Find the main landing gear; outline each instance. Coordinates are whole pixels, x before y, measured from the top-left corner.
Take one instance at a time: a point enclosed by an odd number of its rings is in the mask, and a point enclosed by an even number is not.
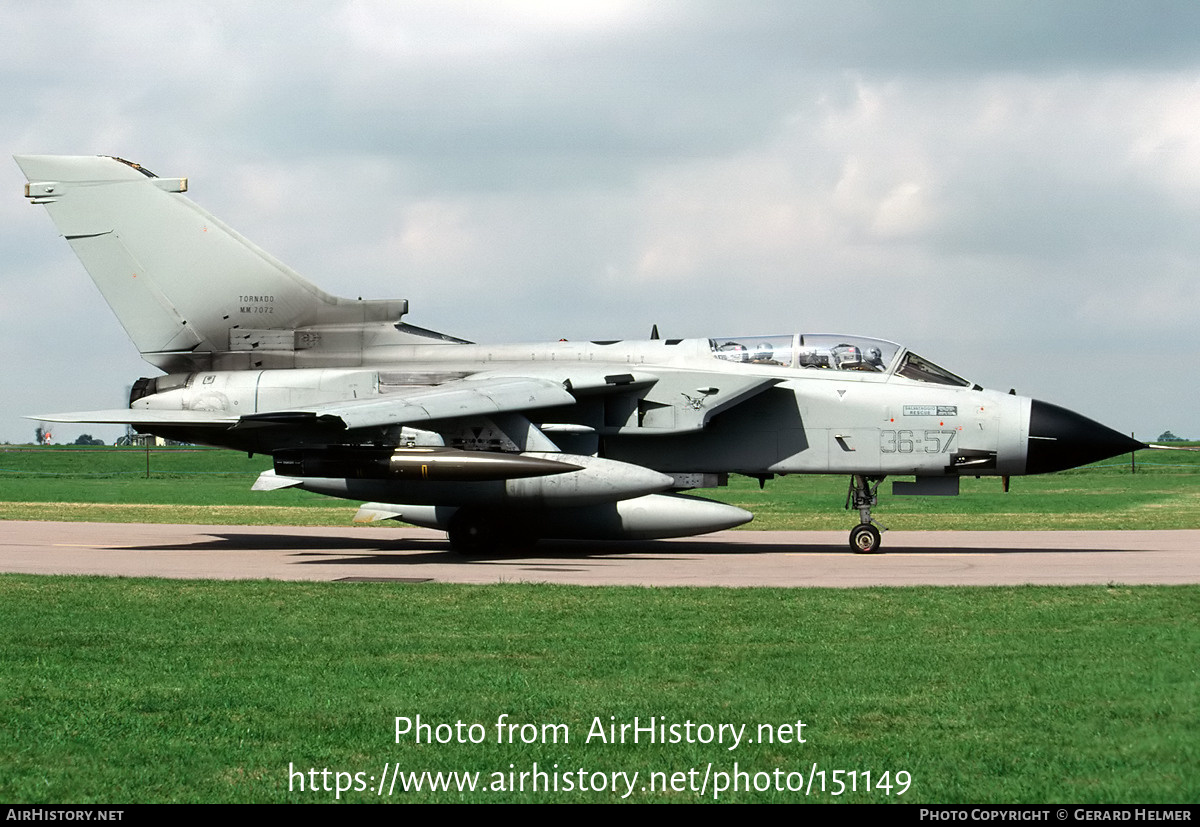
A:
[[[847,510],[853,508],[859,511],[860,523],[851,530],[849,537],[849,544],[852,551],[861,554],[878,553],[881,542],[881,526],[874,522],[871,516],[871,508],[878,504],[877,490],[884,477],[874,476],[852,475],[845,506]]]
[[[474,557],[495,554],[509,554],[527,551],[537,542],[537,536],[518,512],[508,513],[467,507],[459,509],[448,522],[448,537],[452,550],[465,557]]]

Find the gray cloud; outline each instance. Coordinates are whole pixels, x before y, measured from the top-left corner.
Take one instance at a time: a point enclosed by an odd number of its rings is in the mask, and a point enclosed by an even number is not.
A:
[[[1189,3],[789,3],[304,3],[288,5],[202,3],[60,4],[1,3],[0,72],[6,95],[0,130],[9,152],[112,153],[135,159],[163,175],[189,175],[192,198],[328,289],[347,295],[408,297],[417,323],[484,340],[644,336],[653,322],[674,335],[838,329],[899,339],[978,381],[1040,394],[1127,429],[1200,434],[1195,405],[1176,389],[1181,365],[1195,364],[1200,158],[1200,48],[1193,43],[1200,9]],[[0,280],[7,296],[0,312],[7,355],[0,438],[26,439],[33,428],[16,417],[31,410],[109,407],[134,377],[148,372],[44,215],[20,202],[22,179],[13,165],[1,168]],[[1173,360],[1133,358],[1167,339]]]

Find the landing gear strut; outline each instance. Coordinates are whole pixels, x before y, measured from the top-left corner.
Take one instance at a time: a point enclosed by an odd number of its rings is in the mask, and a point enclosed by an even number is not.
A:
[[[859,511],[860,523],[851,530],[849,537],[849,545],[853,552],[863,554],[877,553],[881,543],[881,528],[887,530],[872,519],[871,508],[878,504],[877,490],[884,477],[874,476],[854,475],[851,479],[846,502],[846,509],[854,508]]]

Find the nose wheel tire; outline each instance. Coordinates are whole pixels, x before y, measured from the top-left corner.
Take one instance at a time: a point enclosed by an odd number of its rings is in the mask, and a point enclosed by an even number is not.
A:
[[[878,553],[881,542],[881,533],[873,524],[860,524],[850,531],[849,544],[852,551],[859,554],[871,554]]]

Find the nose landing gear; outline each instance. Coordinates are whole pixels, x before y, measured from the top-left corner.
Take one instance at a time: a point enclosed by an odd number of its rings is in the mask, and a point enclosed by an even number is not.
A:
[[[852,551],[861,554],[869,554],[878,553],[881,542],[881,529],[887,530],[872,519],[871,508],[878,504],[877,490],[884,477],[876,476],[854,475],[851,479],[845,506],[847,510],[853,508],[859,511],[860,523],[851,530],[849,537],[849,544]]]

